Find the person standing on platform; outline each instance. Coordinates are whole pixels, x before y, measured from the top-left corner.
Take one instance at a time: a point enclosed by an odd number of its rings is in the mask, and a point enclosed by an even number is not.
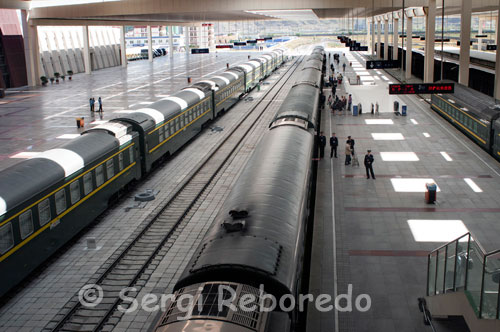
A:
[[[373,180],[374,179],[375,179],[374,173],[372,165],[373,165],[374,159],[373,155],[371,154],[371,150],[367,150],[367,154],[365,156],[364,160],[364,164],[366,169],[367,179],[370,179],[370,173]]]
[[[323,159],[324,157],[324,153],[326,145],[326,137],[325,137],[323,132],[320,132],[319,142],[320,148],[320,159]]]
[[[348,136],[348,138],[346,142],[346,143],[350,145],[351,150],[352,154],[354,154],[354,150],[355,140],[350,137],[352,136]]]
[[[98,99],[99,107],[99,112],[103,112],[102,104],[102,100],[100,96]]]
[[[375,112],[378,116],[379,112],[379,105],[377,100],[375,107]]]
[[[343,68],[343,73],[345,73],[346,63],[344,62],[342,66]]]
[[[336,159],[337,157],[337,152],[338,142],[338,138],[337,138],[335,133],[332,133],[332,135],[330,138],[331,153],[330,158],[332,158],[334,154],[335,156]]]
[[[90,98],[89,101],[90,107],[90,111],[93,112],[94,112],[94,106],[95,102],[94,98]]]
[[[348,99],[348,111],[351,112],[352,110],[352,96],[353,95],[349,94]]]
[[[351,147],[349,143],[346,143],[345,146],[345,165],[350,165],[351,161],[351,154],[352,152]]]

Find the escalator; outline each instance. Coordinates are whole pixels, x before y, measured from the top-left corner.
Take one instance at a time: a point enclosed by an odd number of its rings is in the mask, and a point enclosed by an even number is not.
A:
[[[424,321],[436,331],[461,331],[456,326],[449,329],[436,329],[435,324],[444,327],[448,324],[459,321],[464,321],[468,329],[473,332],[479,332],[500,331],[500,249],[487,254],[470,232],[461,237],[431,252],[428,256],[427,296],[419,299],[419,306],[424,315]]]

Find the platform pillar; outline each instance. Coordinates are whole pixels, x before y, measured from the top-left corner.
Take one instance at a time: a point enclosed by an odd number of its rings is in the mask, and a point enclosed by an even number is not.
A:
[[[399,40],[399,35],[398,31],[399,25],[399,20],[398,18],[394,18],[393,29],[393,60],[398,60],[398,56]]]
[[[185,29],[185,48],[186,54],[189,54],[190,50],[190,38],[189,33],[190,35],[190,30],[189,26],[186,26]]]
[[[381,21],[377,21],[377,58],[381,58]]]
[[[125,26],[121,26],[120,29],[120,43],[121,59],[121,63],[122,67],[127,67],[126,45],[125,32]]]
[[[169,31],[169,54],[170,58],[173,58],[173,26],[170,26],[168,27]]]
[[[478,34],[481,35],[483,34],[483,28],[485,21],[484,17],[480,16],[479,19],[478,30]],[[482,47],[482,42],[483,38],[478,37],[478,51],[481,51]]]
[[[494,91],[494,97],[496,101],[500,100],[500,49],[498,48],[497,47],[496,54],[495,76]],[[496,22],[496,31],[497,33],[499,31],[500,27],[500,1],[499,3],[498,10],[498,14]],[[500,45],[500,34],[496,33],[496,45]]]
[[[411,78],[412,74],[412,44],[412,17],[408,17],[407,19],[406,48],[406,72],[405,76],[407,80]]]
[[[39,55],[39,49],[37,31],[37,26],[29,26],[28,21],[27,10],[21,10],[22,29],[24,45],[25,57],[27,80],[28,86],[35,86],[39,84]]]
[[[375,22],[374,18],[372,18],[371,27],[371,55],[374,56],[375,56],[376,52],[375,43]]]
[[[151,27],[149,24],[147,27],[147,32],[148,50],[148,58],[149,62],[152,62],[153,60],[153,54],[152,37],[152,32]]]
[[[435,28],[436,6],[436,0],[428,0],[428,5],[426,19],[425,47],[424,64],[424,83],[430,83],[434,82],[434,63],[435,41]]]
[[[471,22],[471,9],[472,5],[470,0],[462,0],[461,21],[460,46],[459,69],[459,83],[468,86],[469,78],[470,52],[470,44]]]
[[[389,23],[388,19],[385,19],[384,22],[384,60],[388,60],[389,58],[388,49],[389,51],[388,45],[389,47]]]
[[[83,47],[83,53],[85,72],[87,74],[91,74],[92,69],[91,66],[90,56],[89,37],[88,26],[84,26],[82,27]]]

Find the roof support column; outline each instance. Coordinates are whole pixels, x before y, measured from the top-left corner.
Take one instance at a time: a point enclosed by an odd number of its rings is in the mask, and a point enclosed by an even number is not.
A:
[[[371,55],[374,56],[375,56],[376,52],[375,43],[375,21],[373,17],[370,25],[371,37]]]
[[[500,51],[498,47],[499,46],[497,46],[496,55],[495,76],[494,93],[494,97],[496,101],[500,100]],[[497,18],[496,23],[496,45],[498,45],[500,45],[500,35],[498,32],[500,28],[500,1],[499,1]]]
[[[460,45],[459,70],[459,83],[468,86],[469,78],[470,50],[470,44],[471,22],[471,9],[472,5],[470,0],[462,0],[461,22]]]
[[[366,44],[369,48],[371,44],[370,41],[370,24],[367,18],[365,18],[365,24],[367,29],[365,30],[367,30],[366,39]]]
[[[36,86],[39,81],[39,66],[40,60],[38,40],[37,27],[28,25],[27,14],[27,10],[21,10],[22,30],[23,34],[25,57],[26,69],[28,86]]]
[[[169,54],[170,58],[173,58],[173,26],[170,26],[168,27],[169,31]]]
[[[436,0],[428,0],[428,5],[426,17],[425,45],[424,64],[424,83],[430,83],[434,82],[434,63],[435,41],[435,28],[436,6]]]
[[[395,17],[394,19],[393,28],[393,60],[398,60],[398,56],[399,40],[398,30],[399,24],[399,19]]]
[[[384,60],[388,60],[389,58],[389,53],[388,49],[389,43],[389,21],[390,20],[386,19],[384,21]]]
[[[190,28],[189,26],[185,26],[185,48],[186,54],[189,54],[190,44],[190,35],[189,37],[190,32]]]
[[[377,58],[381,58],[381,21],[377,21]]]
[[[120,47],[121,59],[121,63],[122,67],[127,67],[126,45],[125,32],[125,26],[121,26],[120,29]]]
[[[485,21],[484,17],[482,16],[479,17],[478,34],[481,35],[483,34],[483,28]],[[478,51],[481,51],[482,47],[482,42],[483,38],[478,37]]]
[[[406,80],[411,79],[412,73],[412,17],[407,17],[407,28],[406,49]]]
[[[150,25],[148,25],[147,28],[147,32],[148,50],[148,58],[149,62],[152,62],[153,60],[152,35],[152,30]]]
[[[82,28],[83,46],[84,44],[83,53],[85,72],[87,74],[91,74],[92,69],[91,68],[90,56],[89,39],[89,35],[88,26],[83,26]]]

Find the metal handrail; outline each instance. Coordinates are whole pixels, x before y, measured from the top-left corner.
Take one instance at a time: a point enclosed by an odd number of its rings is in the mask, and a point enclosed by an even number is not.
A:
[[[443,293],[457,291],[457,268],[464,268],[462,259],[465,259],[465,266],[463,286],[465,291],[477,292],[477,289],[471,290],[468,289],[469,279],[469,271],[473,269],[474,260],[471,256],[472,242],[474,242],[474,246],[478,249],[476,254],[480,256],[481,270],[479,293],[479,303],[473,303],[472,295],[468,297],[469,301],[474,306],[474,311],[479,318],[491,318],[489,317],[483,317],[485,288],[486,274],[500,273],[500,267],[497,269],[492,269],[487,267],[489,257],[500,254],[500,249],[487,253],[471,232],[469,232],[461,236],[434,250],[428,254],[427,292],[427,296],[431,296]],[[497,293],[496,306],[493,307],[495,319],[500,319],[500,282],[498,282],[498,290],[492,290]],[[453,258],[453,284],[451,288],[447,286],[447,280],[448,268],[448,264],[452,264]],[[459,241],[467,239],[466,250],[459,251]],[[455,244],[454,253],[451,257],[448,255],[450,247]],[[444,254],[445,256],[442,269],[440,263],[440,257]],[[430,271],[433,266],[435,270],[430,277]],[[438,287],[438,280],[441,282],[442,277],[442,286]],[[430,285],[434,285],[431,293],[430,289]],[[431,262],[431,258],[435,258],[435,262]]]

